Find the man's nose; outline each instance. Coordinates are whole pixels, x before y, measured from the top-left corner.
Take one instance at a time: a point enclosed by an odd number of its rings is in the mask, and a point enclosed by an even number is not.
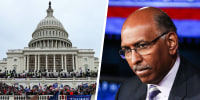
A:
[[[132,52],[131,59],[132,66],[133,65],[137,64],[142,61],[142,58],[140,54],[139,54],[134,50],[130,51]]]

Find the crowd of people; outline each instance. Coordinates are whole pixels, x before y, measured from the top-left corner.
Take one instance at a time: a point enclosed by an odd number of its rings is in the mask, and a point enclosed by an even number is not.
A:
[[[59,91],[59,94],[62,95],[91,95],[95,93],[96,87],[96,83],[89,85],[85,84],[79,85],[75,88],[71,88],[71,87],[67,85],[59,87],[54,85],[55,83],[52,85],[43,87],[39,84],[40,85],[34,85],[31,89],[30,85],[29,87],[25,87],[25,89],[23,86],[16,84],[12,86],[10,86],[5,83],[1,82],[0,85],[0,95],[25,95],[23,96],[28,95],[53,95],[57,92]]]
[[[56,77],[65,78],[70,78],[74,77],[78,78],[89,77],[97,77],[97,72],[91,72],[93,71],[89,72],[90,71],[85,72],[79,71],[81,72],[31,72],[17,73],[14,71],[9,70],[11,71],[6,70],[8,71],[6,71],[2,73],[0,73],[0,78],[58,78]]]

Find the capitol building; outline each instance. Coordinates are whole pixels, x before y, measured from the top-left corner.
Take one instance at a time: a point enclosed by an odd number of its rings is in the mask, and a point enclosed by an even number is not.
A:
[[[7,58],[3,58],[0,62],[0,99],[5,100],[5,98],[9,98],[9,100],[22,100],[26,100],[27,96],[27,93],[29,93],[30,97],[34,97],[33,93],[41,93],[38,100],[47,100],[51,96],[53,92],[58,91],[58,90],[63,92],[59,94],[64,94],[66,95],[59,95],[60,100],[66,100],[67,94],[66,96],[67,90],[72,91],[75,93],[79,93],[85,95],[84,93],[90,93],[92,100],[94,100],[97,78],[97,74],[99,65],[99,59],[93,55],[95,54],[94,49],[79,49],[73,46],[71,41],[68,38],[70,34],[66,31],[64,27],[60,21],[54,17],[53,13],[53,9],[51,7],[51,2],[49,2],[49,6],[47,10],[47,16],[39,22],[36,28],[32,34],[32,39],[28,42],[28,47],[24,47],[24,49],[16,49],[8,50],[6,54],[7,54]],[[2,90],[7,91],[3,94]],[[87,87],[82,88],[86,85]],[[6,86],[10,88],[6,88]]]
[[[97,57],[93,57],[95,53],[93,49],[77,49],[79,48],[73,46],[71,41],[68,38],[70,34],[66,31],[64,27],[60,21],[54,17],[53,13],[53,9],[51,7],[51,1],[47,10],[47,16],[39,22],[36,28],[33,32],[32,35],[32,39],[29,41],[28,46],[23,49],[18,49],[8,50],[7,54],[7,58],[0,60],[0,69],[2,73],[6,70],[10,71],[11,70],[15,70],[17,74],[18,73],[39,72],[48,72],[46,73],[53,72],[61,72],[65,73],[74,72],[97,72],[98,70],[99,65],[99,61]]]

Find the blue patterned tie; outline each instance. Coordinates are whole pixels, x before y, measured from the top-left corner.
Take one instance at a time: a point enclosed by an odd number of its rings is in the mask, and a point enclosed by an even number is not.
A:
[[[149,100],[153,100],[153,98],[157,96],[161,91],[154,85],[150,85],[149,90]]]

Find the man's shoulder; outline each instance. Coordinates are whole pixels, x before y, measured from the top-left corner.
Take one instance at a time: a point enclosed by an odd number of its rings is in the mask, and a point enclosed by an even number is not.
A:
[[[181,56],[180,66],[180,68],[181,66],[180,71],[184,71],[186,75],[195,75],[193,74],[200,75],[200,67],[193,64],[188,60],[185,58]],[[188,76],[190,77],[192,76]]]
[[[179,79],[183,81],[184,80],[188,82],[186,83],[195,84],[197,83],[199,85],[195,88],[199,87],[200,90],[200,84],[199,86],[200,82],[200,67],[198,66],[193,65],[192,63],[183,57],[181,57],[180,67],[177,74],[177,78],[175,79],[179,80]]]
[[[131,99],[140,100],[141,96],[142,98],[146,96],[146,84],[142,83],[138,77],[137,76],[133,76],[135,77],[132,77],[122,83],[119,90],[118,91],[117,95],[116,96],[116,100],[124,100],[125,97],[126,99],[127,100]]]
[[[182,97],[186,98],[190,100],[198,100],[194,98],[200,98],[200,84],[199,86],[200,82],[200,71],[199,67],[196,66],[191,63],[186,59],[183,57],[181,57],[181,60],[179,69],[177,74],[172,88],[170,94],[170,100],[177,97]]]

